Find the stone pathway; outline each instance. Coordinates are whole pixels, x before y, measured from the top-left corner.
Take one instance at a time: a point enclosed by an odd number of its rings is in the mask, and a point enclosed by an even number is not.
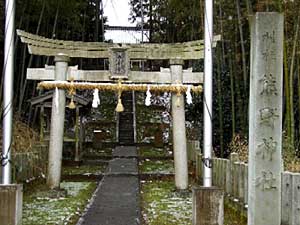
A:
[[[130,146],[117,146],[113,152],[113,158],[109,163],[109,165],[104,177],[99,184],[90,204],[89,205],[86,212],[76,225],[137,225],[141,224],[141,217],[139,193],[139,184],[138,171],[137,152],[136,147]]]

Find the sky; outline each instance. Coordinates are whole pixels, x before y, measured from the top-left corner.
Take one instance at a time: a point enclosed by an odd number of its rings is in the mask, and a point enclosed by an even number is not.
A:
[[[130,11],[129,0],[103,0],[104,12],[104,17],[105,15],[108,19],[108,23],[106,23],[110,26],[134,26],[137,24],[130,23],[128,20],[130,13]],[[112,39],[114,43],[140,43],[142,34],[141,32],[131,31],[109,31],[109,30],[105,32],[105,39],[108,40]],[[146,30],[144,33],[144,40],[146,43],[148,39],[147,36],[148,36]]]
[[[104,16],[107,16],[108,18],[108,25],[113,26],[134,26],[134,24],[131,24],[128,20],[130,12],[129,0],[105,0],[103,1],[104,11]]]

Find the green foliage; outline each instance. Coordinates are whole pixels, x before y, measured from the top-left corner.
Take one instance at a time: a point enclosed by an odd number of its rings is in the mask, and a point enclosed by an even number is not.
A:
[[[143,13],[145,20],[145,28],[150,29],[150,42],[180,42],[199,39],[201,27],[200,29],[200,11],[196,9],[200,9],[199,1],[195,0],[190,1],[172,0],[143,0]],[[131,0],[130,3],[131,7],[131,11],[130,20],[133,22],[137,21],[141,22],[142,9],[141,8],[140,0]]]

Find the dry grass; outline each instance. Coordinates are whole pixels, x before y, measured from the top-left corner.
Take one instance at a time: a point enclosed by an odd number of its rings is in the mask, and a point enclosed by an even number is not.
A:
[[[287,146],[287,141],[285,137],[283,140],[283,152],[284,170],[292,172],[300,172],[300,158],[295,155],[295,152],[289,150]],[[246,138],[238,134],[232,140],[229,145],[230,152],[234,152],[239,154],[239,161],[247,163],[248,161],[248,142]]]
[[[239,160],[246,163],[248,162],[248,142],[246,138],[238,134],[239,135],[234,136],[232,140],[229,145],[230,152],[234,153],[232,152],[238,153],[239,157]]]
[[[30,127],[25,123],[18,119],[14,119],[13,122],[13,137],[12,150],[15,152],[26,152],[31,150],[33,145],[34,145],[39,141],[39,137],[37,132]],[[0,141],[2,144],[2,136],[1,134]],[[2,145],[1,143],[0,152],[2,152]],[[2,135],[2,127],[0,131]]]

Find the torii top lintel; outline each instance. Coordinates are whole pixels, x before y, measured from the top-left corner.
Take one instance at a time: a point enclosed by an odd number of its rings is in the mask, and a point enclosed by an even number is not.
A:
[[[152,60],[177,59],[187,60],[194,59],[199,59],[204,57],[203,48],[204,50],[204,42],[200,40],[181,43],[167,44],[151,44],[147,43],[139,44],[120,44],[97,42],[66,41],[51,39],[28,33],[21,30],[17,30],[17,33],[20,37],[22,42],[28,44],[29,53],[34,55],[55,56],[60,53],[63,53],[72,58],[110,58],[110,49],[115,48],[126,48],[128,51],[128,55],[130,59]],[[218,35],[214,37],[213,46],[214,48],[222,36]]]

